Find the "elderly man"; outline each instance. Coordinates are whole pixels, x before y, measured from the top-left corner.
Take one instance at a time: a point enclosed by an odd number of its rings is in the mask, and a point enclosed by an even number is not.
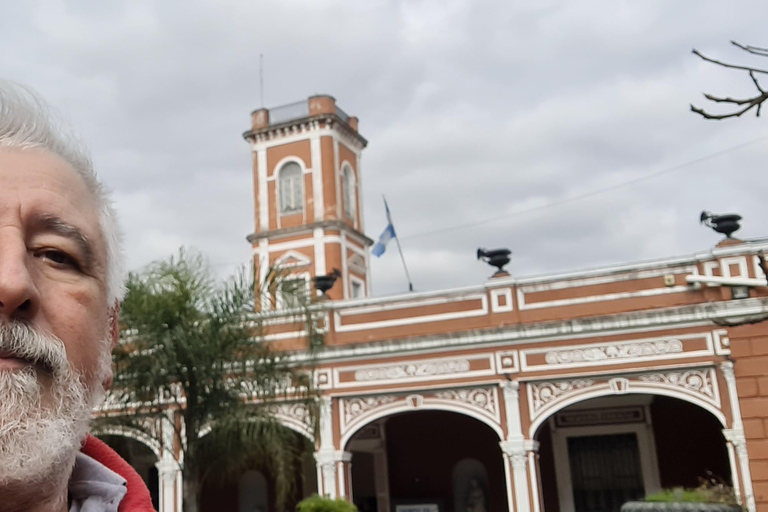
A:
[[[152,510],[149,494],[138,475],[104,444],[87,434],[93,408],[103,397],[104,387],[111,382],[111,350],[117,339],[117,310],[123,291],[122,259],[118,231],[107,194],[95,175],[88,156],[72,136],[55,123],[42,101],[33,92],[0,80],[0,509],[4,512],[108,512],[143,512]]]

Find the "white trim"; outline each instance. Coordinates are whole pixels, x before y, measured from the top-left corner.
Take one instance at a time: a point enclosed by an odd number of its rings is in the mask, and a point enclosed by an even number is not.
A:
[[[367,313],[366,308],[359,308],[355,310],[342,312],[334,309],[335,332],[348,332],[406,325],[431,322],[451,320],[488,315],[488,299],[486,294],[466,296],[458,299],[441,301],[437,299],[418,304],[418,306],[426,306],[430,303],[437,304],[453,302],[466,302],[480,300],[480,308],[460,312],[442,313],[418,316],[410,316],[398,319],[371,322],[356,324],[343,325],[342,317]],[[411,304],[405,303],[386,305],[378,310],[385,311],[407,308]]]
[[[303,224],[307,224],[307,193],[304,176],[308,173],[306,163],[299,157],[295,155],[288,155],[280,160],[272,169],[272,175],[275,179],[275,201],[277,216],[277,228],[281,229],[281,218],[301,214],[303,219]],[[290,163],[296,163],[300,168],[300,179],[302,202],[300,211],[293,210],[284,212],[281,210],[280,197],[280,182],[279,175],[282,171],[283,167]]]
[[[654,464],[655,447],[653,445],[653,436],[646,423],[622,424],[580,427],[558,428],[552,427],[551,432],[553,453],[559,501],[559,508],[561,512],[574,512],[572,479],[570,469],[570,458],[567,446],[568,438],[575,437],[598,436],[632,433],[636,436],[643,483],[646,495],[660,491],[660,484],[658,464]]]
[[[342,220],[351,220],[353,225],[357,230],[358,224],[357,214],[358,210],[357,189],[357,178],[354,169],[348,160],[344,159],[340,166],[340,174],[342,186]],[[345,195],[347,171],[352,178],[352,187],[349,191],[351,196],[351,215],[347,215],[346,193]]]
[[[258,197],[258,225],[262,232],[269,230],[269,200],[267,180],[267,159],[266,148],[258,150],[256,159],[257,161]]]
[[[534,418],[529,428],[529,437],[533,438],[541,425],[559,411],[569,406],[589,399],[607,396],[612,396],[616,394],[610,387],[608,382],[593,385],[586,391],[575,394],[557,402],[535,414],[529,411],[529,417]],[[714,404],[694,396],[689,393],[682,392],[676,389],[662,385],[652,386],[642,382],[632,381],[626,394],[646,394],[667,396],[683,400],[699,406],[711,413],[722,425],[726,426],[726,419],[718,404]],[[529,409],[532,407],[531,387],[527,385],[528,393]],[[715,396],[719,396],[719,391],[715,389]],[[716,378],[714,382],[716,388]]]
[[[720,366],[726,385],[727,393],[730,401],[733,425],[731,431],[732,437],[728,439],[731,444],[735,445],[743,484],[743,493],[748,512],[755,512],[756,508],[750,465],[746,440],[743,429],[743,425],[741,412],[734,369],[734,363],[730,361],[722,362]],[[739,477],[734,476],[734,480]]]
[[[345,388],[378,385],[403,384],[427,381],[431,382],[461,378],[491,376],[496,374],[495,360],[492,353],[484,354],[460,355],[454,357],[434,358],[402,361],[387,363],[378,363],[338,367],[333,367],[333,386],[338,389]],[[466,364],[466,371],[457,371],[449,373],[436,373],[401,377],[397,376],[380,379],[341,381],[341,373],[354,373],[367,370],[379,369],[384,370],[389,368],[394,371],[403,366],[416,367],[420,366],[425,367],[432,365],[449,364],[455,362],[461,362]],[[487,362],[488,368],[472,370],[471,361],[478,361]],[[419,370],[415,367],[414,372]]]
[[[533,325],[514,325],[503,331],[490,333],[469,332],[458,335],[439,335],[414,341],[383,340],[388,342],[363,345],[329,347],[313,356],[318,362],[351,361],[378,356],[383,357],[402,354],[433,353],[438,350],[447,352],[468,346],[490,349],[497,347],[509,347],[523,344],[640,333],[645,333],[670,329],[680,329],[706,326],[711,327],[712,322],[730,319],[743,319],[768,312],[768,299],[753,298],[744,300],[697,304],[688,306],[638,312],[631,312],[609,316],[567,320]],[[288,359],[298,364],[305,360],[303,354],[292,354]],[[334,302],[331,306],[338,308],[340,303]],[[367,303],[367,299],[363,301],[349,301]]]
[[[313,238],[308,245],[314,245],[315,265],[315,274],[316,276],[328,274],[326,267],[326,253],[325,255],[326,238],[322,228],[318,227],[314,229]]]
[[[326,126],[321,128],[318,121],[312,121],[308,123],[301,123],[307,127],[286,135],[282,135],[266,140],[258,141],[254,140],[253,147],[254,151],[276,147],[306,140],[314,135],[319,138],[325,136],[332,136],[335,130]]]
[[[355,151],[356,161],[355,169],[357,176],[357,194],[358,212],[359,230],[364,233],[365,230],[363,201],[362,171],[361,170],[361,155],[359,151]]]
[[[733,277],[749,278],[748,266],[746,256],[736,256],[732,257],[722,258],[720,261],[721,271],[721,275],[726,278]],[[731,265],[737,265],[739,270],[739,276],[733,276],[730,269]]]
[[[497,373],[504,374],[516,373],[520,371],[518,350],[509,350],[507,351],[499,351],[495,352]],[[505,362],[509,359],[509,363]]]
[[[490,290],[491,306],[491,311],[494,313],[513,312],[513,303],[512,288],[498,288]],[[506,303],[503,305],[500,304],[499,299],[500,297],[504,297]]]
[[[288,250],[274,261],[274,266],[284,268],[294,268],[308,266],[312,263],[311,258],[301,253],[294,250]],[[296,260],[295,262],[287,263],[285,262],[290,259]]]
[[[649,361],[670,360],[711,356],[715,354],[712,332],[702,332],[704,333],[674,334],[661,337],[644,338],[577,345],[569,345],[565,347],[552,347],[520,350],[521,371],[536,371],[577,368],[634,363]],[[706,349],[685,351],[685,343],[681,343],[680,352],[672,352],[664,354],[636,355],[632,357],[610,358],[595,360],[586,360],[570,363],[558,363],[528,364],[529,356],[565,351],[573,351],[593,349],[620,347],[628,347],[639,344],[655,344],[660,342],[693,340],[704,339]]]
[[[634,298],[639,298],[670,294],[675,293],[682,293],[691,291],[688,286],[674,286],[628,292],[621,292],[599,295],[592,295],[567,299],[562,299],[536,302],[531,304],[525,303],[525,287],[517,287],[518,308],[522,310],[537,309],[551,307],[559,307],[598,302]]]
[[[278,252],[290,249],[294,249],[312,246],[317,242],[313,237],[309,236],[307,237],[287,242],[275,243],[270,243],[270,252]],[[341,243],[341,237],[337,235],[324,235],[321,239],[323,243],[327,244],[332,243]],[[314,229],[323,232],[323,228],[318,227]],[[306,233],[307,234],[314,233],[314,231]],[[303,234],[296,234],[298,235],[304,235]]]
[[[314,221],[319,222],[324,220],[324,195],[322,169],[322,152],[319,134],[313,133],[309,136],[310,146],[310,154],[312,169],[313,199],[314,203]]]
[[[349,295],[351,299],[358,298],[365,298],[366,288],[364,280],[350,273],[349,276]],[[354,297],[352,291],[353,293],[353,285],[359,284],[362,296],[358,297]]]
[[[344,300],[350,298],[349,289],[349,276],[347,264],[347,247],[346,232],[342,231],[341,233],[341,242],[340,246],[341,256],[341,265],[342,296]]]
[[[499,436],[499,440],[503,440],[503,432],[497,420],[492,419],[489,415],[484,415],[466,407],[459,406],[454,402],[424,397],[424,401],[420,407],[416,409],[404,402],[400,401],[390,406],[382,406],[372,411],[371,413],[362,415],[347,426],[341,438],[340,443],[342,449],[346,446],[353,435],[362,428],[374,421],[383,417],[405,412],[433,410],[452,412],[466,415],[478,420],[492,428],[495,433]]]
[[[343,221],[343,214],[341,190],[340,170],[339,159],[339,140],[335,132],[332,137],[333,143],[333,161],[334,177],[336,192],[336,208],[337,212],[336,218]]]

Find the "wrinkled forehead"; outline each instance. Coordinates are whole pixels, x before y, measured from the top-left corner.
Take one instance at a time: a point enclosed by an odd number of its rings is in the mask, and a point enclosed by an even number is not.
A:
[[[106,267],[106,248],[100,222],[99,202],[94,192],[73,166],[59,156],[46,151],[34,149],[14,150],[0,148],[0,220],[5,214],[5,222],[12,222],[15,215],[27,235],[42,232],[48,232],[68,237],[87,247],[99,267]]]

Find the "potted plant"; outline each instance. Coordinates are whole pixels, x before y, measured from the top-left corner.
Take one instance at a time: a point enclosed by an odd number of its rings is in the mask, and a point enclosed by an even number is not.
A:
[[[351,503],[342,499],[332,499],[314,495],[299,502],[296,508],[296,512],[358,512],[357,507]]]
[[[742,512],[743,508],[738,502],[732,487],[713,476],[708,479],[702,479],[701,486],[694,488],[684,488],[680,487],[667,489],[655,494],[647,496],[643,501],[634,501],[625,503],[621,508],[621,512]]]

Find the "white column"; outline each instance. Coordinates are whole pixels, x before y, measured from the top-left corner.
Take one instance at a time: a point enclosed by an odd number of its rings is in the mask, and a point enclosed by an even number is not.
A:
[[[352,498],[351,465],[352,452],[336,451],[334,454],[334,458],[336,465],[336,473],[338,480],[339,497],[351,502]]]
[[[181,471],[178,463],[167,451],[156,465],[158,470],[159,490],[159,512],[178,512],[176,507],[177,497],[177,492],[181,494],[181,487],[177,488],[177,483],[180,479]]]
[[[162,456],[155,466],[158,470],[159,490],[159,512],[180,512],[183,497],[181,465],[174,455],[174,451],[176,437],[173,423],[175,419],[173,411],[167,411],[161,423]]]
[[[499,444],[505,456],[505,472],[507,476],[507,493],[510,511],[523,512],[532,512],[527,467],[529,452],[538,449],[538,442],[526,440],[523,433],[519,405],[519,383],[515,381],[509,381],[503,384],[502,388],[506,414],[507,432],[507,438]],[[514,507],[512,501],[513,487],[514,491]]]
[[[336,475],[336,463],[337,456],[333,441],[332,404],[332,398],[325,396],[321,397],[320,412],[320,444],[319,449],[315,454],[315,458],[318,469],[318,493],[323,496],[327,496],[333,499],[337,498]]]
[[[725,380],[730,403],[733,420],[732,421],[732,428],[723,431],[725,438],[733,447],[736,453],[740,470],[743,495],[743,502],[749,512],[756,512],[756,504],[753,489],[746,440],[744,432],[737,389],[733,362],[728,361],[721,363],[721,370]],[[740,476],[734,473],[733,478],[735,491],[738,484],[735,483]]]

